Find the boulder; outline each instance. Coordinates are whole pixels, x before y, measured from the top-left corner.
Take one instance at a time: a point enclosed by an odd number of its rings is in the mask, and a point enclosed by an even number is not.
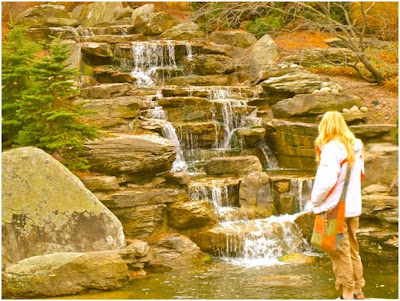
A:
[[[155,8],[154,4],[146,4],[134,9],[134,10],[131,15],[131,23],[134,24],[138,16],[140,16],[146,14],[151,14],[155,12]]]
[[[136,78],[129,72],[122,72],[118,70],[111,67],[103,66],[98,66],[94,68],[93,67],[94,78],[100,83],[132,83],[136,82]],[[105,60],[101,61],[100,59],[99,63],[103,64]]]
[[[113,52],[111,47],[110,44],[106,43],[100,43],[86,42],[81,44],[82,50],[83,58],[87,64],[92,65],[102,65],[102,64],[106,65],[111,62],[111,58],[113,57]]]
[[[120,288],[128,281],[129,277],[127,265],[118,253],[114,251],[102,251],[98,252],[81,253],[69,252],[54,253],[46,255],[36,256],[24,259],[6,269],[3,273],[2,279],[3,285],[3,296],[7,298],[41,298],[65,295],[72,295],[93,289],[104,290]]]
[[[183,229],[198,228],[206,226],[210,226],[214,225],[218,222],[218,218],[215,214],[213,206],[209,201],[205,200],[187,200],[185,201],[175,202],[168,206],[167,212],[168,216],[168,225],[173,228],[178,229]]]
[[[119,185],[115,176],[91,176],[83,179],[82,181],[89,190],[93,192],[100,191],[115,191],[120,189]]]
[[[126,97],[122,97],[107,99],[95,99],[85,100],[77,102],[83,104],[82,108],[85,110],[96,112],[86,116],[82,119],[93,125],[103,128],[123,128],[121,129],[129,128],[129,124],[139,113],[142,101],[130,96]]]
[[[247,67],[250,74],[251,78],[258,78],[261,71],[268,69],[272,65],[276,64],[279,58],[278,46],[270,36],[266,34],[250,47],[242,54],[240,59],[243,63]]]
[[[79,75],[78,79],[77,80],[78,84],[80,88],[82,94],[82,90],[86,88],[95,86],[97,83],[97,82],[92,76],[84,75]]]
[[[205,34],[199,27],[196,23],[192,22],[185,22],[187,23],[183,23],[173,26],[172,28],[168,29],[161,34],[160,37],[161,39],[172,40],[189,40],[193,38],[200,38],[205,36]]]
[[[246,147],[254,147],[258,142],[263,141],[264,138],[266,134],[266,132],[264,128],[240,128],[235,131],[235,133],[239,139],[243,139],[244,143],[245,143]]]
[[[281,168],[294,168],[310,170],[316,168],[315,155],[315,149],[314,142],[318,135],[318,131],[317,124],[310,124],[298,122],[292,122],[281,120],[276,120],[274,119],[264,124],[267,132],[267,137],[265,138],[269,141]]]
[[[79,40],[79,35],[77,29],[73,27],[69,26],[64,26],[60,27],[45,27],[33,28],[29,28],[26,34],[27,38],[34,41],[44,41],[49,42],[53,41],[54,37],[58,37],[63,40],[72,40],[78,42]]]
[[[270,182],[269,178],[267,174],[263,172],[252,172],[243,179],[240,184],[239,193],[239,200],[241,208],[245,210],[250,217],[256,217],[265,218],[277,213],[274,205]]]
[[[378,184],[373,184],[364,188],[362,191],[365,194],[386,194],[388,189],[387,186],[382,185]]]
[[[198,246],[194,243],[188,238],[182,235],[178,234],[168,234],[161,238],[156,244],[152,245],[150,250],[151,256],[151,260],[149,263],[149,267],[155,269],[165,268],[170,269],[183,268],[187,268],[187,266],[193,266],[194,262],[201,260],[202,254]]]
[[[353,64],[358,62],[358,58],[356,53],[346,48],[307,48],[298,53],[284,57],[284,62],[300,64],[304,66],[312,66],[330,63],[331,64]]]
[[[69,51],[69,56],[65,63],[68,66],[65,68],[70,69],[79,70],[81,63],[82,56],[81,55],[81,48],[80,44],[73,40],[62,40],[61,43],[63,45],[67,45],[68,53]]]
[[[271,77],[261,83],[261,85],[267,94],[276,93],[285,93],[292,96],[296,94],[308,94],[313,92],[317,89],[319,89],[326,85],[331,86],[336,85],[336,83],[325,80],[318,75],[312,73],[299,70],[299,71],[287,73],[283,75],[275,77]]]
[[[122,8],[118,8],[113,12],[114,16],[115,21],[116,20],[120,20],[128,17],[129,18],[130,18],[134,10],[131,7],[127,6]]]
[[[170,14],[162,12],[157,13],[143,14],[136,17],[134,24],[136,32],[142,33],[146,35],[158,35],[164,32],[168,29],[180,23],[179,19],[178,19]]]
[[[170,170],[175,159],[175,152],[173,143],[169,140],[163,138],[158,135],[135,135],[121,134],[115,137],[98,139],[94,141],[88,141],[85,145],[87,158],[93,170],[115,176],[122,177],[127,180],[132,180],[137,182],[141,182],[154,177],[157,173]]]
[[[184,64],[186,72],[191,72],[195,74],[201,75],[218,74],[227,74],[231,73],[235,71],[235,66],[231,58],[221,55],[196,55],[192,58],[185,58]]]
[[[115,1],[116,2],[95,2],[87,5],[87,4],[76,6],[72,11],[72,17],[78,20],[82,26],[86,27],[97,26],[102,24],[112,23],[116,18],[115,12],[124,8],[122,4],[123,3]]]
[[[255,156],[240,156],[238,157],[217,157],[213,158],[206,163],[205,168],[207,175],[219,175],[226,174],[241,175],[245,175],[255,171],[262,172],[262,166],[259,159]]]
[[[212,42],[219,44],[225,45],[229,45],[242,48],[246,48],[256,43],[257,42],[257,38],[252,34],[245,31],[231,30],[229,31],[216,31],[212,32],[209,38]]]
[[[227,86],[231,84],[232,79],[230,76],[226,75],[207,75],[203,76],[199,75],[188,75],[190,76],[177,77],[173,77],[165,80],[165,84],[167,85],[188,86]]]
[[[98,195],[99,198],[108,208],[113,209],[128,208],[145,205],[154,205],[170,203],[179,202],[186,200],[188,196],[185,190],[166,188],[144,188],[140,187],[133,189],[120,191],[105,195]]]
[[[398,173],[398,146],[390,143],[373,143],[364,145],[365,155],[364,159],[365,161],[365,176],[364,180],[362,184],[364,188],[365,187],[374,184],[380,184],[388,186],[390,185],[393,179]]]
[[[79,26],[77,29],[78,32],[81,37],[84,40],[89,37],[102,36],[110,36],[115,35],[119,36],[128,35],[132,35],[135,33],[134,29],[134,25],[124,24],[120,25],[112,25],[104,27],[83,27]]]
[[[363,206],[362,217],[365,218],[378,220],[381,222],[385,222],[394,224],[398,224],[398,198],[396,197],[385,195],[363,195]]]
[[[26,147],[3,152],[2,160],[2,252],[4,261],[14,263],[24,258],[44,254],[59,252],[79,252],[120,248],[125,245],[121,224],[118,220],[90,191],[86,189],[81,181],[59,162],[42,150],[32,147]]]
[[[29,28],[34,27],[55,27],[68,26],[75,27],[79,25],[79,22],[76,20],[71,18],[70,14],[66,11],[65,7],[61,5],[44,4],[32,7],[18,15],[15,21],[16,24],[24,26]]]
[[[91,99],[106,99],[123,96],[129,91],[130,87],[130,85],[126,83],[116,83],[114,84],[105,84],[93,86],[81,89],[81,96],[82,98]]]
[[[374,143],[389,142],[393,143],[394,141],[393,136],[393,132],[398,128],[397,125],[391,124],[365,124],[363,125],[356,125],[350,126],[351,131],[356,135],[356,137],[361,139],[365,143]]]
[[[303,94],[301,95],[297,95],[292,98],[280,101],[272,107],[272,111],[275,118],[282,118],[308,122],[315,122],[319,114],[323,114],[328,111],[332,111],[336,110],[340,111],[345,108],[360,104],[360,98],[349,94]]]

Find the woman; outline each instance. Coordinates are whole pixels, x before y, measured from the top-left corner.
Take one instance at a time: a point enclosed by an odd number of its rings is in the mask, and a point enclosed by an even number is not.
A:
[[[318,127],[319,135],[315,141],[317,152],[317,161],[319,164],[311,197],[311,201],[314,207],[314,213],[324,212],[335,207],[338,203],[342,192],[346,176],[347,168],[352,168],[351,171],[345,203],[345,220],[344,231],[343,252],[339,252],[329,255],[331,259],[336,280],[336,290],[342,290],[342,299],[365,299],[361,289],[365,283],[363,276],[363,269],[361,259],[359,255],[359,247],[356,238],[356,232],[358,228],[362,207],[361,202],[361,183],[363,176],[363,172],[364,164],[362,152],[362,144],[361,140],[355,138],[354,134],[350,131],[344,119],[341,114],[335,111],[325,113]]]

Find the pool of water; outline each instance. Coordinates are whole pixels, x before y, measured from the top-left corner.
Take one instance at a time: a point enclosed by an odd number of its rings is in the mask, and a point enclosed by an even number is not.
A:
[[[90,292],[85,294],[65,297],[71,299],[334,299],[340,295],[334,288],[334,278],[329,259],[325,258],[312,265],[295,265],[283,264],[271,266],[256,266],[248,267],[218,258],[215,258],[212,262],[194,267],[188,267],[167,272],[149,273],[146,277],[134,280],[122,289],[104,292]],[[363,291],[368,298],[398,299],[398,265],[394,263],[386,265],[371,264],[364,264],[366,285]],[[280,286],[271,286],[264,278],[278,275],[290,275],[307,277],[311,282],[298,286],[294,285]]]

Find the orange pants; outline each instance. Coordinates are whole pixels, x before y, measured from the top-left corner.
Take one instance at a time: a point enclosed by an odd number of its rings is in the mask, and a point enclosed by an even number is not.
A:
[[[361,259],[359,253],[359,246],[356,237],[356,232],[359,226],[359,217],[354,217],[350,218],[346,218],[344,224],[344,229],[343,252],[338,252],[334,254],[329,254],[333,265],[333,269],[336,280],[335,286],[337,290],[356,291],[362,291],[362,287],[366,284],[363,277],[363,269]]]

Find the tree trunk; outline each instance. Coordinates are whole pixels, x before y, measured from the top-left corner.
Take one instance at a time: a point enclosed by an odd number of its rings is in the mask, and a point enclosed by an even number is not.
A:
[[[360,58],[361,63],[363,63],[363,64],[367,70],[371,73],[375,80],[378,84],[382,84],[384,80],[384,78],[380,72],[374,68],[366,57],[365,55],[361,55]]]

